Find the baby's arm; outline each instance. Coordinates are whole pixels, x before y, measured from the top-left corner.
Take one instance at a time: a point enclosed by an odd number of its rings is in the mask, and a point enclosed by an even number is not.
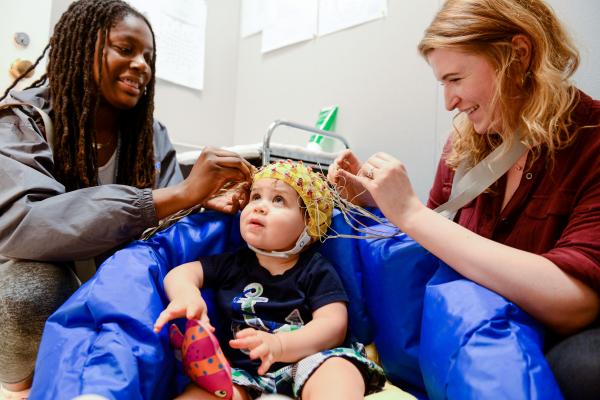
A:
[[[313,319],[303,327],[291,332],[281,332],[274,334],[249,328],[242,330],[236,335],[236,339],[230,341],[230,347],[238,349],[251,349],[250,358],[255,359],[260,358],[262,362],[258,370],[259,375],[266,373],[272,364],[277,361],[286,362],[294,362],[321,351],[335,347],[343,343],[347,328],[347,308],[344,302],[334,302],[319,308],[313,312]]]
[[[206,304],[201,296],[199,288],[203,286],[203,273],[202,264],[198,261],[180,265],[169,272],[164,280],[164,289],[170,301],[169,305],[161,313],[157,319],[154,326],[154,331],[158,333],[167,322],[174,319],[184,317],[191,319],[199,319],[207,323],[210,328],[212,328],[208,320]]]

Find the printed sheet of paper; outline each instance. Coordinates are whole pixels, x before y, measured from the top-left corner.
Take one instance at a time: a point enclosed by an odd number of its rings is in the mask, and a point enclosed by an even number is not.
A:
[[[319,21],[318,34],[321,36],[354,26],[386,16],[388,11],[387,0],[319,0]]]
[[[241,22],[240,29],[241,37],[244,38],[253,35],[262,31],[265,21],[265,0],[242,0],[241,9]]]
[[[206,0],[174,0],[154,2],[139,0],[129,0],[131,4],[146,15],[150,21],[154,30],[157,50],[156,77],[163,79],[188,87],[199,90],[203,89],[204,80],[205,48],[207,13]]]
[[[262,37],[262,51],[263,53],[296,43],[312,39],[317,34],[318,6],[317,0],[265,0],[265,9],[266,19]]]

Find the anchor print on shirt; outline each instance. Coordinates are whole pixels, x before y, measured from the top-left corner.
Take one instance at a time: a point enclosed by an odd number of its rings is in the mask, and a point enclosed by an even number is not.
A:
[[[272,333],[283,332],[288,332],[296,330],[304,326],[299,310],[295,309],[284,319],[288,324],[283,324],[273,321],[263,320],[256,314],[255,307],[256,303],[265,303],[270,300],[266,297],[262,297],[263,291],[263,287],[260,283],[254,282],[247,285],[240,296],[236,296],[232,302],[233,307],[239,311],[243,317],[245,325],[252,328]],[[233,322],[231,327],[234,338],[238,331],[245,328],[245,327]],[[246,355],[250,352],[242,350]]]

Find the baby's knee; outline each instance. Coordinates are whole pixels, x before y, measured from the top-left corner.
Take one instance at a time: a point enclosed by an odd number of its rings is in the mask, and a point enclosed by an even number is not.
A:
[[[342,398],[346,399],[363,398],[365,391],[365,383],[362,374],[356,365],[347,359],[340,357],[331,357],[323,362],[314,372],[306,382],[302,390],[302,398],[308,399],[315,398]]]

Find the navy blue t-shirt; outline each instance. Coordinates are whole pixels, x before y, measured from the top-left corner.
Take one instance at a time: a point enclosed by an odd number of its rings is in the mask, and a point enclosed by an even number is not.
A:
[[[211,321],[216,328],[224,352],[233,367],[242,368],[255,374],[261,360],[251,360],[248,355],[239,350],[230,348],[229,342],[239,330],[249,327],[273,333],[298,329],[308,323],[312,318],[312,313],[320,307],[336,302],[349,302],[341,281],[332,264],[316,251],[309,249],[301,253],[296,265],[281,275],[274,276],[266,269],[260,265],[255,253],[249,249],[244,248],[236,252],[204,257],[198,259],[202,264],[204,276],[203,288],[213,288],[220,321]],[[271,367],[271,371],[281,368],[284,364],[276,363]]]

